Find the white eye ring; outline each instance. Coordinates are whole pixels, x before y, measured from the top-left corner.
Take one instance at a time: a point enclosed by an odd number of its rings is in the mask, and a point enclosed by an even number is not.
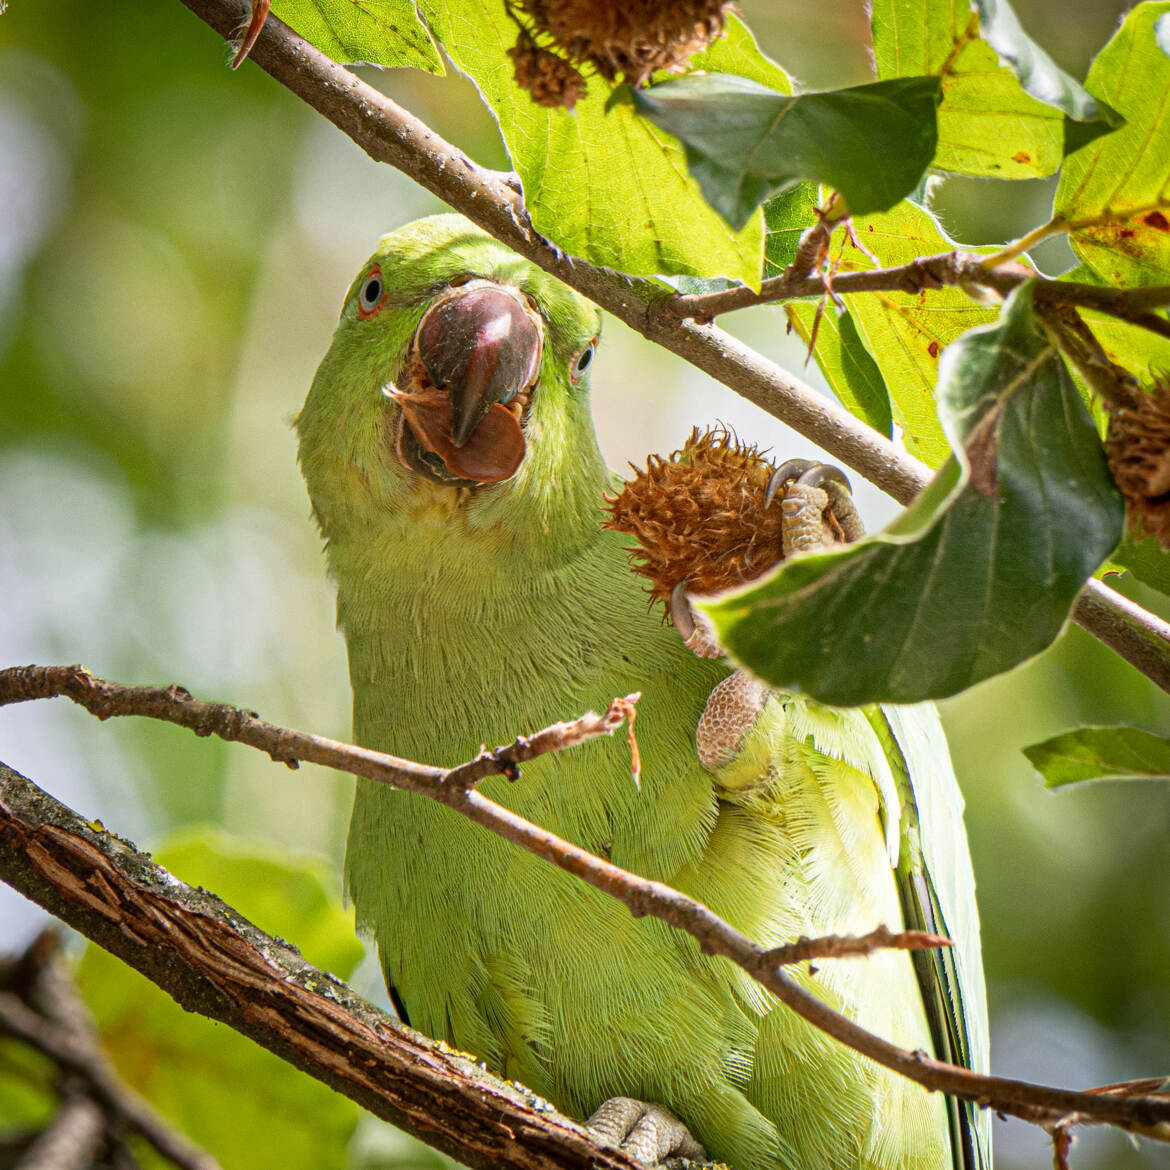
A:
[[[359,315],[363,317],[371,316],[378,311],[385,299],[386,289],[380,266],[375,266],[366,276],[359,291],[358,302]]]
[[[573,381],[579,380],[591,366],[596,351],[596,340],[592,340],[578,355],[573,364],[571,374]]]

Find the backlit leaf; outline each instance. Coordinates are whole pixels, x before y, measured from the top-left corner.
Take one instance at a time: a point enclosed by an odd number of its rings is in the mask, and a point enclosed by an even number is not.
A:
[[[1157,45],[1154,26],[1170,12],[1170,2],[1140,3],[1129,12],[1117,33],[1096,58],[1086,80],[1093,90],[1118,108],[1127,120],[1125,126],[1067,159],[1055,199],[1055,215],[1067,228],[1073,250],[1108,284],[1170,283],[1170,59]]]
[[[413,0],[272,0],[271,12],[305,39],[334,60],[343,63],[358,63],[389,67],[413,66],[441,76],[445,71],[442,60],[433,41],[419,19]]]
[[[628,102],[609,103],[615,88],[597,74],[589,78],[587,93],[571,111],[540,107],[514,81],[506,51],[516,42],[517,28],[501,0],[421,0],[420,8],[457,68],[473,80],[497,121],[506,146],[523,185],[526,205],[536,230],[570,254],[633,275],[678,274],[700,277],[730,277],[757,286],[762,266],[762,217],[754,217],[741,232],[734,232],[708,204],[687,171],[681,146],[638,114]],[[692,60],[691,68],[737,73],[779,90],[788,87],[785,73],[760,53],[746,27],[733,17],[726,37]]]

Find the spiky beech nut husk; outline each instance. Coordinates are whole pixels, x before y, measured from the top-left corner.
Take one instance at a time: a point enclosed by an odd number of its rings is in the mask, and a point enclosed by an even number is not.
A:
[[[529,91],[533,101],[542,106],[572,109],[587,87],[585,79],[572,63],[553,51],[540,47],[528,31],[522,29],[514,46],[507,52],[513,62],[514,76],[517,85]]]
[[[1126,501],[1129,524],[1135,535],[1152,535],[1163,548],[1170,549],[1170,380],[1162,380],[1142,395],[1136,405],[1115,410],[1110,416],[1106,446],[1111,473]]]
[[[681,70],[693,54],[704,49],[724,32],[728,0],[538,0],[514,0],[514,8],[527,15],[536,34],[545,33],[564,49],[569,59],[577,65],[590,65],[611,82],[620,77],[634,86],[641,84],[657,70]]]
[[[614,497],[607,497],[610,515],[604,526],[637,537],[637,546],[630,550],[631,568],[650,582],[652,597],[668,607],[672,588],[685,579],[690,593],[715,593],[755,579],[782,559],[782,511],[777,500],[765,508],[765,493],[774,468],[755,445],[741,444],[733,432],[719,427],[703,430],[695,427],[683,446],[666,458],[650,455],[645,470],[638,470]]]

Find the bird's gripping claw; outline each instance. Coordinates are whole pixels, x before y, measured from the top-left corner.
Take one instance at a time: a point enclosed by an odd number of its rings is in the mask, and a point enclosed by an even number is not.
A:
[[[772,473],[765,491],[764,507],[771,508],[778,498],[781,515],[781,559],[857,540],[865,533],[852,498],[849,480],[837,467],[796,459],[787,461]],[[713,771],[738,756],[746,737],[771,693],[768,687],[748,671],[739,669],[712,689],[696,730],[696,748],[702,764]],[[700,657],[715,657],[723,653],[711,631],[699,620],[689,603],[686,580],[679,582],[672,592],[670,610],[673,622],[688,647]]]

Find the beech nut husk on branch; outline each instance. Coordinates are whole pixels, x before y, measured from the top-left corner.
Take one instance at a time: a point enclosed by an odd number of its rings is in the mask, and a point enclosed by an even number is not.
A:
[[[637,87],[658,70],[683,70],[690,58],[723,34],[729,4],[722,0],[551,0],[511,0],[510,9],[522,27],[516,45],[508,52],[514,62],[516,82],[541,105],[572,107],[585,90],[582,69],[590,69],[610,81],[623,80]]]
[[[1126,502],[1130,529],[1136,537],[1153,536],[1162,548],[1170,550],[1170,380],[1163,379],[1148,390],[1134,406],[1111,411],[1106,446],[1111,473]]]

